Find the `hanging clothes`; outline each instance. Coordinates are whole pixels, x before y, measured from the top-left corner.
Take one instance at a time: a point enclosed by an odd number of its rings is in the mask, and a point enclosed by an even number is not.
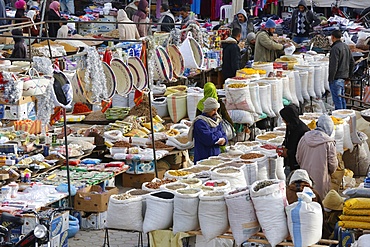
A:
[[[193,0],[193,3],[191,5],[191,11],[196,14],[199,15],[201,11],[201,0]]]
[[[212,6],[212,2],[214,1],[210,0],[201,0],[201,4],[200,15],[203,17],[201,18],[206,18],[206,17],[210,18],[211,16]]]
[[[216,0],[215,3],[215,10],[214,14],[213,19],[216,20],[220,18],[220,9],[223,4],[222,0]]]

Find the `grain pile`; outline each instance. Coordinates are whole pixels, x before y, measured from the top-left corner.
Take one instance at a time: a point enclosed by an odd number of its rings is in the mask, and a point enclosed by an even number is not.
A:
[[[147,117],[145,118],[150,119],[149,100],[148,96],[144,95],[143,97],[143,101],[138,105],[135,106],[130,110],[129,115],[134,116],[143,117]],[[154,118],[157,114],[157,111],[152,105],[152,115]]]

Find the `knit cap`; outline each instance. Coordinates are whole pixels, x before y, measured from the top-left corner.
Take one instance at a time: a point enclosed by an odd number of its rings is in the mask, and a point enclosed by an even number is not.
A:
[[[276,28],[276,24],[272,19],[268,19],[268,20],[265,25],[265,28]]]
[[[23,0],[20,0],[16,2],[15,5],[16,9],[23,9],[26,4],[27,3]]]
[[[216,99],[212,98],[208,98],[203,102],[204,106],[203,113],[207,113],[213,111],[211,110],[217,109],[221,106],[220,105],[217,101]]]

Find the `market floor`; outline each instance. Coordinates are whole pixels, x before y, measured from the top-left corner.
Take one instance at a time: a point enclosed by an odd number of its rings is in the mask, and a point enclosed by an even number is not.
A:
[[[104,230],[80,230],[73,238],[68,239],[68,247],[94,247],[103,246],[105,233]],[[121,231],[113,230],[109,230],[109,241],[111,247],[138,247],[138,233],[125,232]],[[144,236],[144,247],[148,245],[146,236]]]

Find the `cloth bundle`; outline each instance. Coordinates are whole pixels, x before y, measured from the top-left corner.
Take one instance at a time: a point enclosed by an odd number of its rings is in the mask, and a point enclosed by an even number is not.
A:
[[[347,200],[344,204],[343,213],[344,214],[340,216],[340,220],[338,223],[338,225],[344,228],[355,228],[370,229],[370,198],[352,198]]]

